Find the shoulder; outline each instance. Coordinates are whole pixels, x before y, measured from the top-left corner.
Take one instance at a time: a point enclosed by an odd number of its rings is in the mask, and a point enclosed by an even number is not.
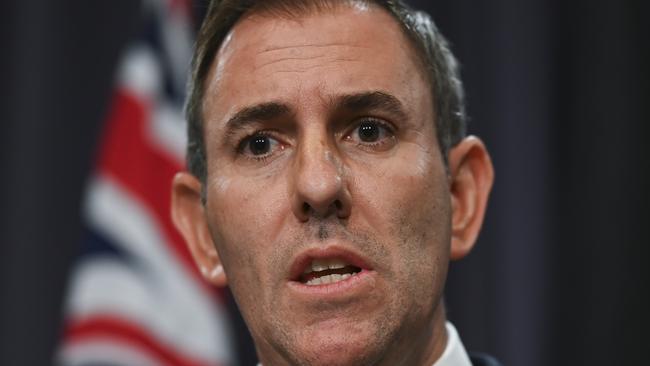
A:
[[[495,358],[483,353],[472,352],[471,354],[470,352],[470,359],[473,366],[502,366]]]

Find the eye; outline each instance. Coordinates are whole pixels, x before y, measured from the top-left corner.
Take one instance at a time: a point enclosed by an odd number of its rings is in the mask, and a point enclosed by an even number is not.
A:
[[[263,159],[273,154],[275,150],[283,148],[282,144],[276,139],[269,135],[268,133],[258,132],[242,140],[238,149],[239,153],[255,159]]]
[[[345,138],[351,142],[355,142],[360,145],[373,147],[394,141],[395,134],[392,128],[388,124],[378,120],[369,118],[366,118],[356,125],[354,128]]]
[[[380,127],[376,124],[369,122],[365,122],[358,126],[357,132],[360,140],[364,142],[376,142],[381,136],[381,132]]]

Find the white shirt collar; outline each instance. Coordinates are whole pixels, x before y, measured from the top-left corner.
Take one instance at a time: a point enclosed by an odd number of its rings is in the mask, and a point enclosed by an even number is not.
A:
[[[432,366],[472,366],[468,354],[465,349],[455,328],[450,322],[446,322],[447,342],[444,352],[441,356]],[[262,366],[262,364],[258,362],[258,366]]]
[[[471,362],[466,351],[454,326],[450,322],[446,322],[447,342],[444,352],[441,356],[432,366],[471,366]]]

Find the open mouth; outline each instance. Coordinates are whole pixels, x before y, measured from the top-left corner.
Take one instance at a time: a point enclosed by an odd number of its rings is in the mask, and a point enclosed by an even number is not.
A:
[[[362,269],[339,258],[329,258],[325,259],[313,259],[306,267],[298,280],[305,285],[311,286],[336,283],[347,279],[358,274]]]
[[[288,275],[288,286],[296,297],[305,301],[336,301],[342,299],[347,299],[351,296],[359,296],[368,291],[374,291],[378,275],[369,262],[362,254],[350,249],[334,244],[313,247],[302,252],[293,259]]]

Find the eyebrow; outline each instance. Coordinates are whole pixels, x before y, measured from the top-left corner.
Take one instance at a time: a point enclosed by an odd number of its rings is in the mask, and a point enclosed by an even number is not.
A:
[[[392,95],[381,91],[368,91],[370,92],[365,92],[343,95],[334,97],[334,104],[335,110],[365,111],[372,110],[383,110],[399,118],[404,120],[408,118],[408,114],[399,99]]]
[[[332,104],[333,110],[363,111],[376,110],[383,110],[401,119],[407,119],[408,115],[402,103],[393,95],[380,91],[369,91],[357,93],[332,96]],[[225,131],[226,136],[230,136],[254,123],[262,123],[270,121],[293,114],[292,109],[285,103],[272,101],[245,107],[238,111],[226,122]]]
[[[273,120],[291,114],[291,109],[285,104],[277,102],[268,102],[243,108],[234,114],[226,123],[225,132],[226,130],[226,135],[232,135],[237,131],[243,129],[248,125],[258,122],[261,123]]]

